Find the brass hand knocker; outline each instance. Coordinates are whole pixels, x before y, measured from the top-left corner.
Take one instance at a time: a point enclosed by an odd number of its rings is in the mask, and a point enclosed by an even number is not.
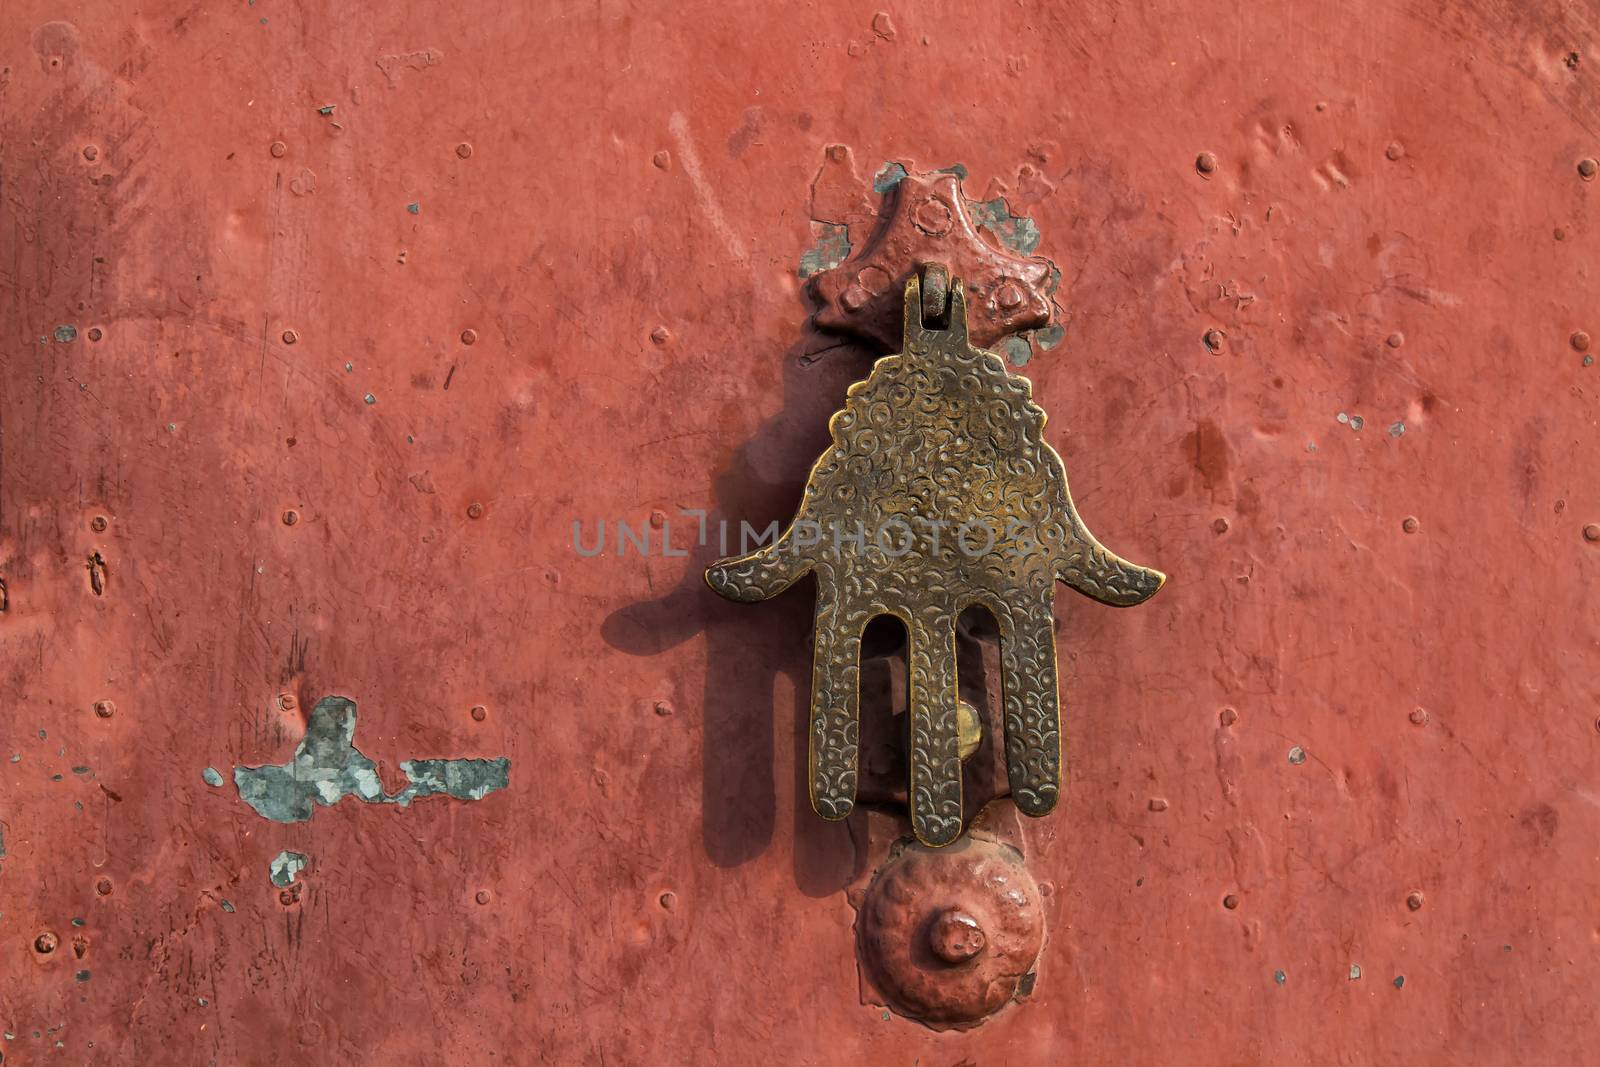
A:
[[[1162,573],[1128,563],[1097,543],[1072,505],[1061,457],[1042,439],[1046,415],[1031,399],[1031,382],[1006,370],[999,356],[969,345],[965,288],[932,266],[926,301],[916,274],[905,285],[903,351],[878,360],[868,378],[849,387],[846,406],[829,421],[833,444],[811,469],[798,515],[773,543],[745,556],[721,560],[706,570],[707,584],[732,601],[753,602],[773,597],[812,570],[818,575],[808,775],[812,807],[826,819],[842,819],[854,805],[857,773],[859,645],[870,619],[885,614],[901,618],[909,634],[910,799],[912,828],[920,841],[933,847],[955,841],[962,828],[962,782],[957,729],[956,618],[972,604],[986,607],[1000,625],[1006,759],[1012,795],[1022,812],[1039,817],[1054,808],[1060,789],[1061,746],[1053,606],[1057,579],[1108,605],[1131,606],[1151,597],[1166,579]]]

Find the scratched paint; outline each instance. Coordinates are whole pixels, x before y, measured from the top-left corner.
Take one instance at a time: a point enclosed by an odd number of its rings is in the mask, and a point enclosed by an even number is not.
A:
[[[353,745],[357,721],[357,703],[347,698],[332,695],[318,702],[291,760],[281,765],[239,766],[234,769],[234,782],[241,798],[261,816],[280,823],[309,821],[318,805],[330,806],[349,796],[368,803],[407,805],[418,799],[440,795],[467,801],[476,801],[509,785],[510,759],[429,759],[400,761],[399,766],[408,783],[396,793],[386,794],[374,763]]]

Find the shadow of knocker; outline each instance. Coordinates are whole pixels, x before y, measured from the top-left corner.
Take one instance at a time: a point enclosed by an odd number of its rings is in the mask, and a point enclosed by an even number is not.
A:
[[[671,651],[698,634],[705,638],[702,716],[701,840],[708,858],[719,867],[736,867],[765,853],[776,825],[775,724],[787,721],[792,729],[795,772],[791,786],[796,884],[808,896],[827,896],[844,888],[858,872],[848,828],[816,818],[806,800],[812,625],[811,582],[801,581],[754,626],[748,611],[717,596],[704,582],[705,566],[720,556],[739,551],[747,523],[749,547],[774,524],[780,527],[792,513],[813,458],[828,442],[827,418],[842,405],[848,385],[865,377],[877,355],[865,348],[816,331],[808,321],[800,340],[783,355],[783,406],[734,452],[729,464],[715,476],[704,522],[692,514],[668,517],[674,551],[687,550],[681,579],[666,595],[618,608],[603,621],[600,633],[609,646],[634,656],[653,657]],[[774,704],[780,676],[794,696],[782,712]]]

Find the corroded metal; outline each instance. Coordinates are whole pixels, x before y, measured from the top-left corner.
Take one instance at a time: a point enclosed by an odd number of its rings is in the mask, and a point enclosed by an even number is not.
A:
[[[864,971],[883,1001],[896,1011],[938,1029],[972,1026],[1017,998],[1042,948],[1044,923],[1040,889],[1014,848],[974,835],[954,848],[933,852],[913,845],[883,866],[866,893],[858,914],[858,941]]]
[[[988,347],[1009,334],[1046,325],[1052,311],[1047,289],[1051,273],[1051,263],[1040,257],[1021,257],[996,248],[982,238],[969,210],[957,175],[940,171],[930,175],[906,175],[891,190],[892,201],[874,235],[837,268],[817,274],[810,284],[820,306],[813,319],[823,330],[860,337],[890,352],[899,341],[898,302],[907,279],[929,265],[938,283],[927,288],[931,303],[940,304],[942,280],[957,275],[967,282],[971,341],[979,347]]]
[[[1032,402],[1029,380],[1007,372],[998,356],[969,344],[967,295],[961,278],[951,279],[948,329],[932,329],[924,322],[920,281],[914,275],[904,286],[902,353],[879,360],[868,378],[850,387],[847,405],[829,421],[834,443],[813,466],[798,516],[770,546],[711,565],[705,579],[719,594],[742,603],[768,599],[815,570],[817,593],[808,780],[813,808],[826,819],[844,818],[855,802],[857,770],[860,641],[867,622],[880,615],[898,616],[908,629],[911,823],[918,839],[931,846],[954,842],[963,824],[955,639],[956,618],[972,604],[991,611],[1000,626],[1007,772],[1018,808],[1035,817],[1053,809],[1059,793],[1061,753],[1053,604],[1058,579],[1105,604],[1137,605],[1158,590],[1165,576],[1122,560],[1095,541],[1073,508],[1061,459],[1043,439],[1045,413]]]

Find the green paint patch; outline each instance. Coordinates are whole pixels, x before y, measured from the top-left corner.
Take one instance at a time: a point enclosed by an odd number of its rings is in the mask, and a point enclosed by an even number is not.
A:
[[[1014,366],[1025,366],[1032,357],[1032,349],[1027,339],[1023,337],[1013,335],[1003,339],[997,347],[1006,360]]]
[[[798,275],[802,280],[818,273],[838,267],[850,255],[851,247],[848,235],[848,226],[814,221],[811,226],[816,243],[803,253],[799,262]]]
[[[54,339],[60,343],[71,343],[77,336],[77,330],[73,325],[64,324],[56,327],[53,333]]]
[[[91,979],[91,971],[87,969],[76,971],[75,980],[80,983],[87,982]]]
[[[896,162],[886,162],[874,178],[873,183],[873,190],[881,195],[886,194],[908,175],[906,168],[901,164]]]
[[[408,806],[413,800],[438,795],[474,802],[509,785],[509,758],[401,760],[399,767],[409,781],[398,793],[386,794],[376,772],[376,765],[352,745],[358,715],[355,701],[336,696],[322,699],[313,710],[306,732],[290,761],[282,765],[234,768],[234,780],[241,798],[262,816],[277,822],[290,823],[310,820],[317,805],[330,806],[349,796],[368,803]]]
[[[1010,211],[1003,196],[991,200],[969,202],[969,209],[976,224],[992,233],[1003,247],[1021,256],[1031,256],[1038,246],[1042,236],[1036,224],[1030,217],[1015,215]]]
[[[220,773],[213,767],[207,766],[202,772],[202,779],[209,785],[215,787],[219,787],[223,785],[223,779]]]
[[[225,913],[232,914],[236,912],[235,906],[228,900],[224,898],[220,902],[220,907]]]
[[[407,205],[406,211],[414,215],[420,215],[420,202],[412,202]]]
[[[300,853],[285,850],[280,852],[271,862],[269,868],[269,875],[272,883],[281,888],[290,886],[294,881],[296,875],[308,866],[308,858]]]
[[[1064,340],[1065,332],[1064,327],[1057,325],[1051,325],[1036,331],[1034,335],[1034,342],[1041,352],[1050,350],[1058,346]]]

